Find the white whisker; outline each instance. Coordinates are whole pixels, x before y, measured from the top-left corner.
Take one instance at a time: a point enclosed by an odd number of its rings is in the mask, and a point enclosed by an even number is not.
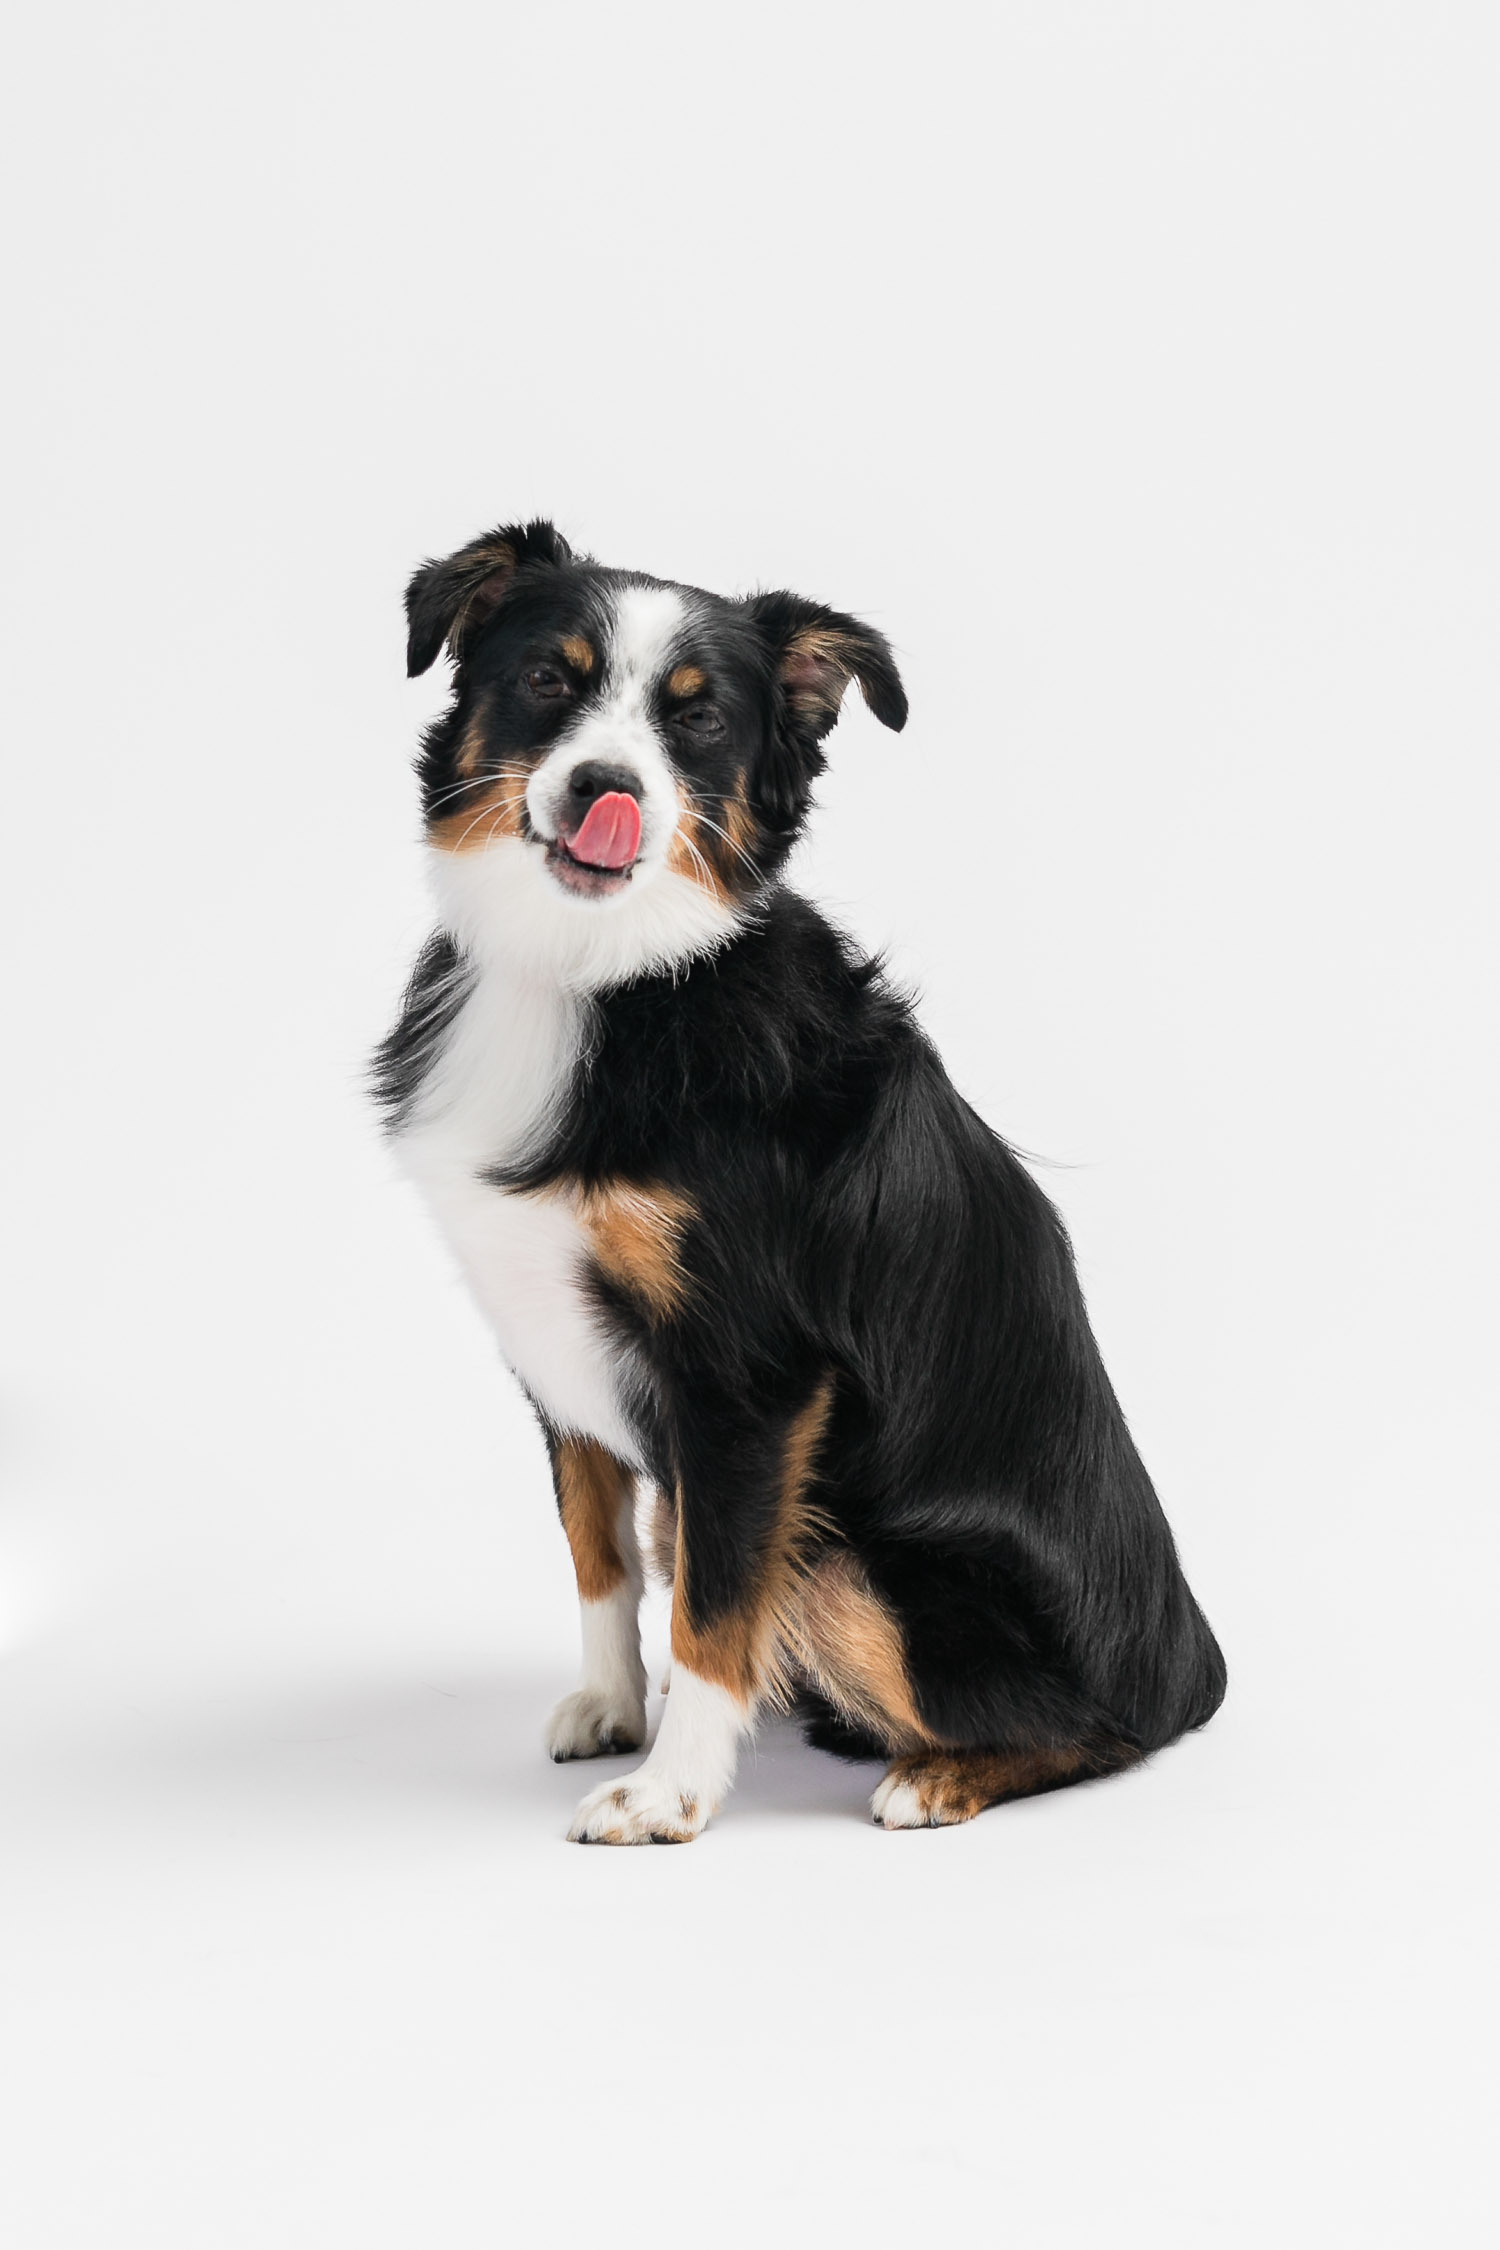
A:
[[[445,802],[470,790],[487,785],[498,779],[529,780],[530,768],[516,764],[508,763],[491,769],[442,790],[430,801],[429,816]]]
[[[721,837],[725,841],[751,874],[759,877],[760,872],[751,858],[726,829],[711,819],[695,798],[693,802],[696,816],[702,825]]]
[[[487,817],[491,817],[491,826],[481,848],[486,848],[495,839],[495,825],[516,810],[515,799],[504,798],[496,805],[483,805],[469,823],[452,849],[459,852],[471,833]]]
[[[703,872],[704,881],[700,884],[695,876],[690,878],[696,886],[707,891],[712,896],[717,898],[721,895],[720,886],[716,883],[708,866],[702,855],[684,830],[679,829],[678,834],[681,841]]]

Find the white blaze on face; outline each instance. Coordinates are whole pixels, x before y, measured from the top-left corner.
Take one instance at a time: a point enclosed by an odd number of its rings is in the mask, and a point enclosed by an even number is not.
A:
[[[631,586],[617,593],[604,657],[602,694],[564,734],[534,772],[526,792],[532,824],[548,839],[558,834],[570,776],[582,764],[596,762],[617,767],[637,777],[643,835],[632,881],[637,883],[660,868],[668,853],[681,811],[677,783],[650,708],[655,688],[671,667],[673,654],[689,621],[688,605],[679,591],[667,587]]]
[[[738,928],[741,913],[679,866],[667,864],[682,809],[677,780],[651,711],[656,683],[671,670],[691,618],[691,597],[669,587],[625,586],[616,593],[602,657],[600,694],[539,762],[527,787],[527,807],[534,830],[547,841],[558,835],[569,778],[578,765],[589,760],[628,769],[640,782],[641,846],[628,881],[596,899],[573,894],[550,871],[542,842],[501,835],[465,853],[433,847],[429,863],[441,921],[473,961],[510,979],[520,974],[579,994],[677,965],[722,945]]]

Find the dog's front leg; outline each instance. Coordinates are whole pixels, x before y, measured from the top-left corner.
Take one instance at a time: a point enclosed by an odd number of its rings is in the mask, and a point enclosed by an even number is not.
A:
[[[557,1762],[640,1748],[645,1739],[645,1674],[641,1656],[638,1619],[643,1580],[634,1518],[635,1478],[629,1468],[594,1440],[548,1437],[558,1506],[573,1556],[579,1595],[583,1660],[580,1686],[555,1707],[545,1732],[548,1751]]]
[[[818,1450],[832,1399],[832,1381],[824,1379],[795,1408],[753,1417],[729,1409],[715,1416],[700,1394],[692,1420],[681,1432],[673,1609],[671,1687],[657,1737],[646,1763],[619,1783],[604,1783],[582,1801],[569,1834],[573,1841],[624,1844],[691,1841],[718,1809],[732,1782],[740,1743],[776,1674],[782,1629],[793,1609],[816,1523],[811,1494]]]

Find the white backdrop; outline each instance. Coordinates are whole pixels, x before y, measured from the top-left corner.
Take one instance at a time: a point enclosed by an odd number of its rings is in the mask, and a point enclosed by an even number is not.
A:
[[[1494,879],[1497,576],[1496,17],[1442,1],[944,6],[209,8],[33,9],[11,54],[7,744],[6,1510],[0,1532],[6,2240],[28,2250],[318,2250],[670,2239],[1232,2246],[1477,2244],[1492,1872],[1482,1804],[1493,1583]],[[1069,1220],[1105,1353],[1232,1669],[1224,1713],[1142,1774],[914,1837],[866,1825],[872,1779],[769,1729],[726,1812],[691,1851],[578,1852],[560,1839],[589,1770],[547,1766],[538,1729],[575,1662],[570,1572],[532,1426],[376,1136],[359,1078],[425,925],[409,751],[442,681],[404,682],[399,592],[415,560],[534,510],[607,560],[723,588],[785,583],[876,620],[900,651],[914,714],[898,741],[850,703],[799,877],[915,984],[959,1086],[1027,1152]]]

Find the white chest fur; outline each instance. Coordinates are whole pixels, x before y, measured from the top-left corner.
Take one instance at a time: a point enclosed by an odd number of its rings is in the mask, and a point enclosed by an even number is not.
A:
[[[585,1032],[586,1002],[557,984],[486,965],[447,1034],[444,1046],[396,1143],[402,1162],[433,1210],[512,1368],[556,1429],[593,1437],[639,1467],[638,1447],[622,1400],[624,1368],[585,1289],[586,1238],[566,1201],[496,1188],[481,1177],[487,1167],[516,1161],[540,1145],[571,1078]]]

